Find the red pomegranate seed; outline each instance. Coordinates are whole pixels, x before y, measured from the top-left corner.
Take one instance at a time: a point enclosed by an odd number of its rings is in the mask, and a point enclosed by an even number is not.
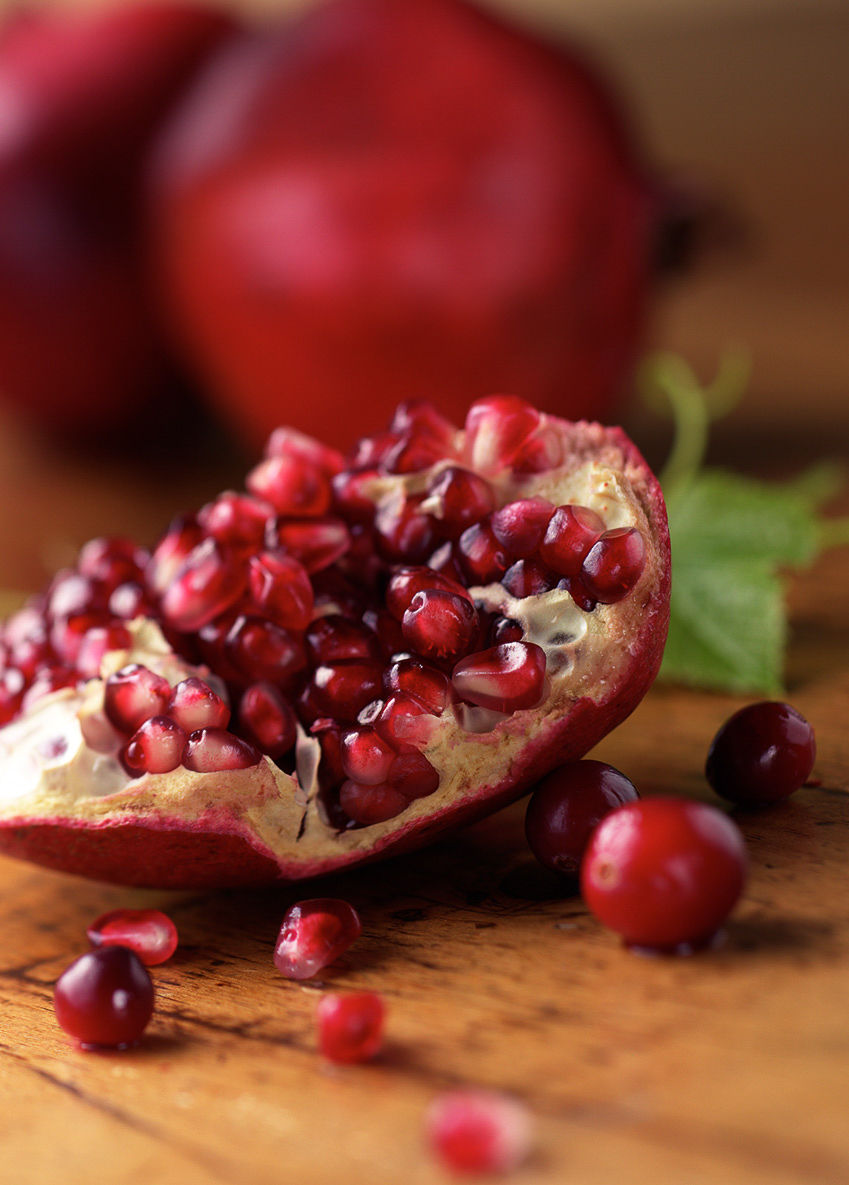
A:
[[[397,406],[390,424],[390,431],[402,437],[411,438],[415,436],[422,437],[441,446],[443,458],[450,455],[454,452],[459,430],[431,401],[423,399],[405,400]]]
[[[399,792],[408,800],[429,796],[438,789],[440,782],[438,771],[424,754],[417,752],[400,753],[392,763],[387,780],[388,785]]]
[[[533,497],[510,502],[493,513],[490,522],[493,533],[508,553],[518,558],[529,558],[537,552],[544,537],[555,508],[552,503],[541,497]]]
[[[120,731],[126,734],[132,733],[151,717],[165,714],[171,693],[170,685],[164,677],[139,664],[129,664],[111,675],[106,681],[104,689],[104,712],[108,720]]]
[[[264,453],[265,457],[296,457],[311,464],[329,477],[338,473],[344,468],[345,460],[341,453],[320,441],[289,426],[282,426],[275,429],[270,435],[265,446]]]
[[[234,610],[231,610],[212,622],[202,627],[190,640],[197,649],[199,660],[216,672],[218,677],[228,683],[240,686],[245,683],[245,673],[237,667],[231,658],[227,646],[227,638],[234,625],[242,616]]]
[[[305,458],[290,454],[266,457],[248,473],[245,482],[246,487],[254,496],[271,504],[278,514],[286,516],[317,517],[326,514],[331,505],[331,489],[329,477],[322,469]]]
[[[466,578],[459,560],[459,554],[456,543],[449,541],[440,546],[433,552],[428,560],[427,565],[431,570],[452,580],[464,587],[463,583]]]
[[[360,936],[362,929],[360,919],[355,909],[344,900],[332,898],[314,898],[297,902],[289,908],[284,916],[277,939],[273,959],[275,966],[286,978],[298,980],[309,979],[342,956]]]
[[[489,639],[492,645],[498,645],[503,643],[523,641],[524,631],[520,623],[503,615],[499,615],[494,618],[490,626]]]
[[[123,946],[106,946],[86,953],[72,963],[57,980],[54,990],[54,1010],[59,1025],[85,1048],[111,1047],[124,1048],[137,1042],[153,1015],[154,991],[150,975],[135,952]]]
[[[6,652],[6,665],[19,669],[27,680],[33,678],[39,668],[55,657],[50,644],[47,624],[41,613],[33,607],[25,607],[7,620],[3,634]]]
[[[499,581],[514,559],[497,540],[487,520],[483,520],[465,530],[456,544],[456,556],[469,584],[476,585],[484,585]]]
[[[93,947],[120,946],[132,949],[146,966],[161,965],[172,956],[178,945],[178,933],[175,924],[165,913],[155,909],[139,909],[121,908],[109,912],[97,918],[87,929],[87,935]]]
[[[126,736],[112,725],[102,711],[80,712],[79,719],[81,734],[87,746],[96,752],[115,755],[126,740]]]
[[[437,442],[426,438],[416,437],[412,438],[404,437],[388,450],[380,464],[381,471],[392,474],[405,474],[421,472],[444,460],[445,455],[441,445]]]
[[[376,635],[362,623],[340,614],[330,614],[315,619],[310,625],[303,638],[309,660],[315,665],[337,661],[341,659],[369,659],[377,661],[381,656],[381,645]]]
[[[433,551],[438,541],[431,517],[419,510],[423,496],[406,496],[402,503],[385,504],[379,508],[375,517],[376,548],[381,557],[387,561],[409,564],[422,564]]]
[[[76,658],[76,668],[85,679],[99,676],[103,659],[108,652],[129,649],[132,644],[131,634],[124,626],[117,624],[90,628],[82,637]]]
[[[496,474],[510,466],[519,450],[539,427],[540,413],[529,404],[515,396],[493,396],[475,402],[470,409],[465,422],[465,454],[474,470],[485,475]]]
[[[605,533],[591,549],[584,560],[579,579],[591,598],[604,604],[614,603],[624,598],[637,583],[645,565],[646,553],[645,543],[641,533],[635,528],[618,528]]]
[[[425,1136],[440,1164],[450,1172],[467,1175],[501,1174],[516,1170],[530,1154],[532,1139],[532,1127],[528,1111],[518,1100],[492,1091],[468,1088],[446,1092],[433,1100],[425,1115]]]
[[[77,570],[84,576],[98,583],[110,592],[123,583],[139,581],[150,556],[147,551],[132,540],[124,537],[97,537],[84,544],[77,558]]]
[[[587,612],[591,612],[596,608],[597,600],[589,594],[579,577],[565,577],[560,580],[557,587],[568,591],[578,607]]]
[[[283,682],[305,666],[306,660],[301,640],[292,632],[284,629],[263,618],[248,616],[240,616],[234,622],[227,635],[225,647],[228,656],[238,670],[252,681]]]
[[[432,732],[432,714],[420,700],[404,692],[396,692],[383,702],[377,701],[374,714],[374,726],[383,738],[398,752],[416,752],[426,743]],[[391,780],[387,771],[386,780]]]
[[[386,608],[400,623],[416,594],[425,590],[438,589],[466,598],[471,603],[471,598],[464,586],[451,578],[433,570],[428,566],[402,567],[392,575],[386,590]]]
[[[588,553],[605,532],[605,523],[592,509],[577,505],[562,505],[557,508],[551,518],[539,549],[541,559],[553,570],[563,576],[577,576]]]
[[[346,470],[335,476],[332,481],[333,503],[336,510],[343,515],[348,522],[368,526],[373,522],[376,509],[375,503],[368,493],[370,486],[381,475],[374,469],[367,469],[354,472]]]
[[[370,1060],[378,1054],[382,1046],[385,1009],[382,998],[373,992],[353,992],[345,994],[327,992],[319,1001],[316,1011],[319,1053],[331,1062],[342,1064],[355,1064]]]
[[[510,566],[501,578],[502,585],[512,596],[518,599],[542,594],[551,590],[558,584],[559,576],[538,560],[530,559],[522,559]]]
[[[51,582],[46,594],[45,611],[47,617],[55,620],[95,612],[101,612],[105,609],[106,591],[102,583],[72,570],[66,570],[57,574]]]
[[[342,721],[356,721],[358,714],[368,703],[379,697],[382,687],[383,668],[380,661],[353,659],[321,664],[315,669],[310,684],[312,698],[320,714]]]
[[[111,624],[107,615],[100,611],[94,612],[77,614],[67,618],[55,618],[50,626],[49,643],[55,658],[68,665],[75,665],[83,639],[90,629]]]
[[[232,550],[224,548],[213,539],[206,539],[187,556],[161,597],[161,610],[167,624],[180,632],[194,632],[215,619],[239,600],[247,587],[247,568]]]
[[[184,729],[187,734],[205,728],[226,728],[230,718],[230,709],[218,694],[204,681],[198,677],[192,676],[175,685],[170,694],[166,707],[166,714]]]
[[[477,611],[466,595],[461,596],[439,589],[429,589],[416,593],[403,617],[402,630],[405,641],[410,648],[426,657],[436,660],[454,660],[469,652],[476,644],[481,629]]]
[[[459,698],[475,705],[505,713],[534,707],[542,697],[545,681],[546,657],[542,648],[533,643],[513,642],[505,643],[462,659],[453,670],[452,681]]]
[[[377,639],[381,655],[387,659],[407,649],[406,648],[400,622],[386,610],[372,608],[365,611],[362,616],[363,624],[374,633]]]
[[[347,460],[347,469],[356,472],[376,470],[382,467],[384,462],[391,452],[398,444],[401,438],[398,433],[388,431],[370,437],[362,438],[356,443]]]
[[[23,673],[15,667],[8,667],[0,673],[0,727],[15,718],[21,707],[26,683]]]
[[[34,679],[26,689],[21,705],[21,711],[27,711],[38,700],[51,693],[69,687],[73,687],[80,681],[80,676],[77,670],[66,666],[54,666],[41,667]]]
[[[414,656],[406,656],[398,659],[387,668],[383,677],[383,686],[387,692],[402,692],[417,699],[433,715],[440,715],[451,702],[453,697],[453,688],[450,680],[441,670],[424,660]]]
[[[341,736],[341,762],[346,777],[365,785],[376,785],[387,781],[391,767],[396,755],[395,751],[373,727],[362,727],[346,730]]]
[[[185,730],[168,716],[158,715],[146,720],[134,733],[120,751],[119,758],[126,772],[134,777],[144,774],[164,774],[176,769],[182,762],[188,739]]]
[[[248,583],[251,600],[260,614],[270,619],[283,628],[295,630],[305,630],[311,619],[314,605],[313,590],[307,571],[299,560],[285,553],[264,551],[250,558],[248,564]]]
[[[224,491],[211,502],[202,507],[197,516],[198,522],[204,533],[227,547],[257,551],[261,547],[267,522],[274,517],[274,510],[269,503],[260,499],[232,491]]]
[[[142,584],[132,581],[117,585],[110,595],[108,603],[108,611],[115,617],[125,621],[130,621],[138,617],[152,617],[156,615],[156,610],[152,599]]]
[[[347,526],[343,520],[332,517],[310,519],[276,519],[266,530],[266,544],[269,550],[282,550],[298,560],[309,574],[320,572],[346,555],[351,545],[351,537]]]
[[[491,485],[482,477],[460,466],[449,466],[435,475],[428,484],[425,503],[429,514],[433,517],[437,531],[443,537],[451,540],[458,539],[463,531],[493,511],[495,504],[495,497]]]
[[[145,572],[147,585],[154,593],[161,594],[172,582],[180,568],[192,552],[203,540],[204,534],[194,515],[183,515],[174,519],[154,549]]]
[[[278,688],[270,682],[258,682],[250,685],[243,694],[239,702],[238,712],[239,726],[246,739],[264,754],[275,759],[290,751],[295,744],[297,732],[295,715],[290,705]]]
[[[183,765],[189,770],[201,773],[216,772],[249,768],[259,764],[263,755],[250,743],[221,728],[208,728],[199,730],[190,734],[183,758]]]
[[[409,806],[409,801],[401,791],[385,783],[381,785],[365,785],[349,779],[344,781],[339,790],[339,803],[343,811],[353,822],[366,826],[384,822],[397,816]]]

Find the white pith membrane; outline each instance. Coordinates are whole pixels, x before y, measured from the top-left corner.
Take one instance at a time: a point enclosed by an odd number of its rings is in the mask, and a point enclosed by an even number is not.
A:
[[[650,637],[652,630],[666,632],[663,602],[668,579],[665,524],[659,524],[657,489],[644,465],[620,444],[621,436],[594,424],[570,424],[544,416],[549,433],[554,426],[562,438],[564,464],[541,473],[484,475],[495,492],[497,507],[538,494],[552,503],[586,506],[602,518],[606,528],[635,527],[646,542],[646,562],[637,583],[622,600],[583,611],[564,588],[516,600],[498,582],[469,590],[476,604],[521,623],[525,641],[538,644],[546,653],[546,690],[538,706],[505,715],[463,703],[427,719],[430,733],[421,750],[440,775],[439,788],[387,821],[341,831],[327,821],[320,799],[317,775],[320,743],[299,728],[294,777],[265,756],[256,767],[202,774],[180,767],[168,773],[130,777],[113,754],[95,752],[83,740],[79,717],[101,711],[105,678],[129,663],[140,663],[165,676],[172,686],[192,674],[208,675],[172,652],[155,621],[140,618],[129,624],[132,646],[106,654],[99,678],[49,694],[0,731],[0,823],[64,822],[71,827],[105,828],[130,823],[157,828],[234,832],[278,865],[280,878],[294,879],[346,865],[394,846],[395,838],[438,830],[430,825],[459,807],[491,798],[503,802],[528,788],[528,770],[538,777],[559,762],[556,742],[576,705],[590,702],[603,706],[631,683],[641,689],[611,723],[627,715],[651,681],[641,669],[641,655],[662,649],[663,637]],[[419,473],[374,477],[368,494],[376,500],[422,492],[437,469],[457,463],[456,458]],[[534,765],[533,757],[555,744],[545,765]]]

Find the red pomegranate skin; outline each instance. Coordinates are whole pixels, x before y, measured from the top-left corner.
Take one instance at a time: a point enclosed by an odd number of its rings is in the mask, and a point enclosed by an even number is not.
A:
[[[139,0],[127,5],[102,8],[92,13],[66,13],[37,6],[9,14],[0,28],[0,84],[4,107],[4,129],[0,154],[0,396],[19,416],[64,439],[107,435],[115,428],[132,422],[162,387],[176,385],[176,368],[162,340],[145,275],[139,187],[142,163],[157,129],[203,61],[237,30],[235,19],[214,7],[180,0]]]
[[[151,171],[152,221],[162,303],[182,349],[218,406],[251,445],[258,445],[278,422],[287,421],[342,448],[386,422],[399,393],[431,399],[457,420],[475,398],[506,389],[559,416],[603,419],[622,390],[638,347],[645,315],[658,211],[657,189],[642,163],[617,98],[579,54],[459,0],[330,0],[233,46],[209,67],[167,133]]]

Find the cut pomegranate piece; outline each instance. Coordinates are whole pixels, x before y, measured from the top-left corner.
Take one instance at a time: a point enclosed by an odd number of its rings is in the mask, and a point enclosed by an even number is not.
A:
[[[146,966],[160,965],[172,956],[178,945],[178,933],[175,924],[165,913],[154,909],[137,909],[121,908],[109,912],[97,918],[87,929],[87,935],[93,947],[120,946],[132,949]]]
[[[344,900],[332,898],[314,898],[298,902],[290,907],[283,918],[274,953],[274,965],[288,979],[303,980],[311,978],[344,954],[360,936],[362,928],[359,916],[354,908]]]
[[[460,698],[478,706],[506,713],[534,707],[539,703],[544,688],[546,667],[545,651],[535,643],[509,642],[472,655],[458,663],[453,672],[452,679],[454,689]]]
[[[131,543],[87,545],[84,572],[68,568],[3,627],[0,636],[0,777],[30,781],[0,802],[0,849],[94,877],[166,887],[221,886],[306,878],[405,849],[517,798],[558,764],[579,759],[637,704],[659,666],[668,613],[668,538],[658,485],[621,431],[543,417],[518,401],[486,400],[470,412],[471,431],[458,431],[423,408],[402,408],[388,437],[352,451],[369,465],[357,494],[375,513],[335,498],[332,516],[270,516],[259,539],[255,494],[230,490],[170,527],[138,577],[104,591],[145,557]],[[539,550],[557,506],[581,507],[607,525],[573,577],[550,571]],[[374,473],[377,450],[387,458],[421,416],[423,439],[442,441],[443,457],[430,469],[409,474]],[[333,451],[282,431],[268,454],[309,466],[337,488],[356,475]],[[427,500],[462,487],[475,492],[477,518],[454,540],[439,535]],[[69,616],[44,617],[50,595],[59,608],[83,608]],[[533,470],[537,460],[563,458],[551,472]],[[126,615],[115,614],[118,590],[126,590]],[[404,539],[408,526],[419,553],[412,559]]]
[[[348,994],[332,993],[323,995],[317,1006],[318,1045],[322,1056],[335,1063],[347,1064],[360,1063],[374,1058],[380,1051],[382,1045],[385,1008],[381,996],[371,992],[353,992]]]

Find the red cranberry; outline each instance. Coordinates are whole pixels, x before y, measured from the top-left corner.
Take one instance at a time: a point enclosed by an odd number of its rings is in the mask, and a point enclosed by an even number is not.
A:
[[[150,966],[164,963],[172,956],[178,945],[178,932],[173,922],[166,914],[154,909],[135,909],[123,908],[109,912],[96,919],[87,929],[87,936],[94,947],[120,946],[127,947],[134,951],[145,965]]]
[[[335,1063],[358,1063],[371,1059],[379,1052],[382,1045],[385,1009],[381,996],[371,992],[353,992],[348,994],[328,993],[321,998],[317,1007],[317,1021],[319,1050],[324,1057]]]
[[[613,809],[638,798],[637,791],[628,778],[611,766],[596,760],[585,760],[566,764],[553,771],[536,787],[529,801],[525,818],[525,830],[528,843],[536,858],[548,868],[574,878],[578,877],[582,858],[588,842],[596,826]]]
[[[780,801],[797,791],[811,774],[816,756],[814,729],[800,713],[786,703],[763,701],[740,709],[721,727],[711,744],[706,763],[706,777],[716,793],[731,801],[746,805],[755,805]]]
[[[725,814],[706,804],[679,798],[655,797],[629,803],[608,814],[598,826],[587,848],[581,870],[581,891],[590,910],[603,923],[620,934],[629,946],[656,951],[684,953],[711,943],[739,898],[746,880],[747,854],[741,832]]]
[[[154,1004],[154,992],[150,975],[136,953],[125,946],[102,946],[83,955],[70,965],[57,980],[54,991],[54,1009],[59,1025],[85,1047],[127,1047],[138,1040],[152,1017]]]
[[[341,956],[361,934],[361,923],[357,912],[346,901],[330,898],[316,898],[301,901],[291,906],[285,915],[280,929],[274,954],[275,967],[287,978],[301,980],[310,978]]]

